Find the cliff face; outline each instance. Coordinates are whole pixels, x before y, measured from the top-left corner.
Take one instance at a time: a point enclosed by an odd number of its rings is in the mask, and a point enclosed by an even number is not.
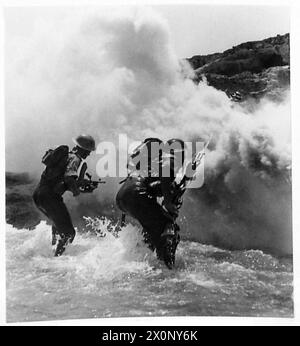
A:
[[[209,84],[218,89],[224,91],[229,95],[237,91],[241,93],[243,99],[249,97],[259,98],[265,96],[275,99],[280,99],[283,90],[289,87],[290,81],[290,51],[289,34],[279,35],[260,41],[246,42],[220,53],[212,54],[204,56],[198,55],[187,59],[195,72],[194,80],[197,83],[205,78]]]

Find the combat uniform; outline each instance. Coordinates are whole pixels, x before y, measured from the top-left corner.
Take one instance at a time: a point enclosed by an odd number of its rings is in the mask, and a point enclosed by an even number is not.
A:
[[[75,236],[75,232],[69,212],[62,198],[63,193],[68,190],[72,190],[78,176],[79,170],[83,160],[73,151],[71,151],[68,156],[67,162],[65,167],[61,167],[61,174],[52,179],[48,167],[42,174],[40,182],[34,192],[33,197],[36,206],[53,222],[52,231],[52,245],[56,244],[58,234],[60,238],[56,251],[55,256],[61,255],[67,243],[71,243]]]
[[[116,198],[116,203],[120,210],[138,220],[142,226],[145,239],[151,249],[156,250],[158,258],[163,260],[170,269],[174,263],[175,257],[175,251],[179,241],[179,227],[174,221],[178,214],[172,215],[163,205],[171,205],[176,188],[176,185],[174,181],[175,177],[171,172],[170,177],[162,177],[161,173],[164,165],[162,160],[158,158],[160,166],[158,172],[143,172],[135,170],[135,166],[130,159],[128,166],[129,170],[129,175],[118,192]],[[166,247],[171,238],[171,243],[172,251],[166,251]],[[163,199],[163,203],[159,202]]]

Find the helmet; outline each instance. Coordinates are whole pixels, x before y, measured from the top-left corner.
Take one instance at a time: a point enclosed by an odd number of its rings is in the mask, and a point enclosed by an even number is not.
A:
[[[186,151],[185,150],[185,144],[183,140],[175,138],[171,139],[169,139],[166,143],[166,149],[171,149],[175,152],[179,152],[178,153]]]
[[[96,149],[95,142],[94,138],[92,136],[83,134],[75,138],[73,138],[73,142],[79,147],[85,150],[89,151],[93,151]]]
[[[177,165],[181,166],[184,162],[185,158],[185,144],[183,140],[175,138],[168,140],[165,144],[165,153],[166,157],[169,157],[177,163]]]
[[[146,138],[143,142],[145,146],[148,150],[148,151],[151,150],[152,143],[158,143],[159,145],[164,142],[161,142],[163,141],[158,138],[154,138],[150,137],[152,138]]]
[[[155,174],[157,167],[158,169],[162,158],[163,152],[163,144],[161,148],[160,146],[163,142],[159,138],[155,138],[151,137],[152,138],[146,138],[139,146],[135,148],[133,152],[130,156],[131,160],[130,163],[131,167],[135,170],[136,169],[142,171],[144,175],[150,176],[151,174]],[[159,146],[155,148],[155,143]],[[152,145],[153,142],[153,147]],[[141,164],[142,161],[142,166]]]
[[[146,138],[143,142],[144,143],[154,142],[163,143],[161,142],[163,141],[158,138],[152,137],[148,137],[150,138]]]
[[[164,142],[158,138],[151,137],[147,138],[139,145],[135,148],[131,156],[132,157],[133,157],[137,156],[140,152],[146,148],[147,148],[148,152],[150,148],[151,151],[151,143],[158,143],[160,144]]]

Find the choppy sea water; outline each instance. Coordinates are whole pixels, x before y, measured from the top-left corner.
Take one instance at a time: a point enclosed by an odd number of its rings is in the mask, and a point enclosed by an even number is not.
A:
[[[42,221],[34,230],[17,230],[8,224],[6,229],[7,277],[7,322],[13,322],[93,318],[147,316],[238,316],[293,317],[293,281],[292,262],[290,258],[279,259],[257,250],[241,251],[222,250],[215,247],[183,240],[178,246],[176,269],[169,271],[144,244],[139,229],[131,225],[125,226],[118,239],[107,231],[105,237],[100,237],[93,233],[78,233],[73,243],[68,248],[64,256],[54,259],[51,244],[51,227]]]

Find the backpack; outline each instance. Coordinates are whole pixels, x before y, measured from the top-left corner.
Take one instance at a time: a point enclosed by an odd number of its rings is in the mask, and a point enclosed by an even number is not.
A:
[[[61,145],[54,149],[50,149],[46,151],[46,152],[42,158],[42,162],[46,167],[46,168],[43,173],[43,178],[49,181],[50,180],[59,180],[64,175],[67,164],[69,153],[69,147],[66,145]]]

